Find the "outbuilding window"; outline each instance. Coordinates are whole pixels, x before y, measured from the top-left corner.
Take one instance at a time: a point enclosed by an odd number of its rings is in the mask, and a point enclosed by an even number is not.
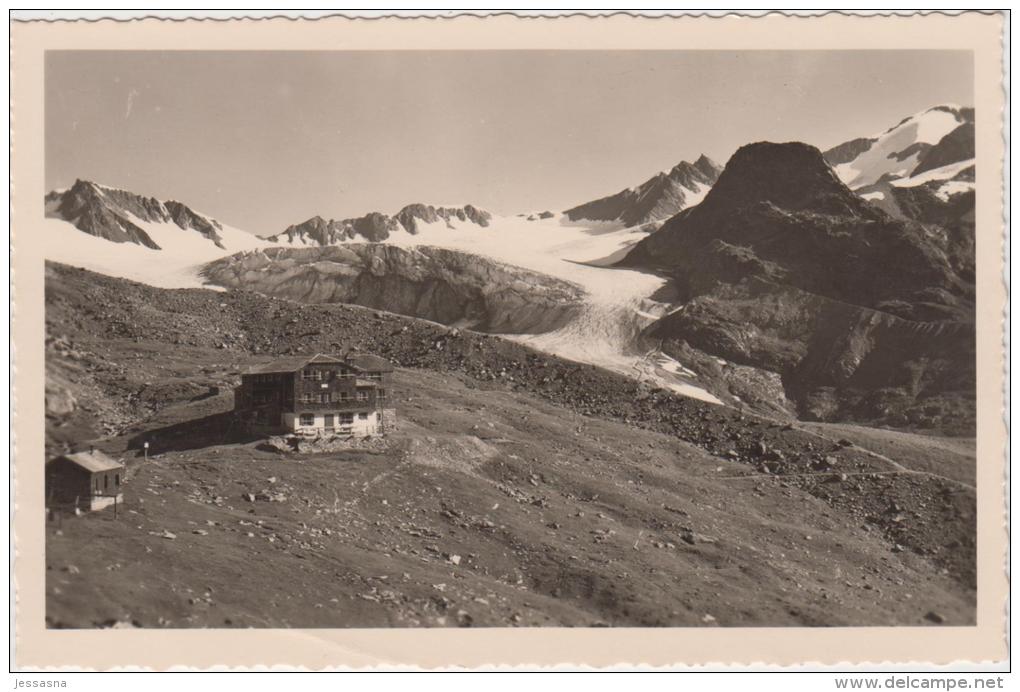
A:
[[[300,425],[305,426],[313,426],[315,422],[315,418],[314,414],[310,413],[304,413],[300,415]]]

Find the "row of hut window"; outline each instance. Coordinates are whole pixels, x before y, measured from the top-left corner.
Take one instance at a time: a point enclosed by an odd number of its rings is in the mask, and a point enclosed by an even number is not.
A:
[[[338,413],[337,426],[352,426],[354,419],[354,414],[346,413]],[[315,426],[315,414],[311,413],[302,413],[300,416],[300,426]],[[359,420],[365,421],[369,418],[367,413],[362,412],[357,414]]]
[[[356,397],[352,397],[349,392],[341,392],[334,395],[330,393],[303,393],[298,400],[302,403],[324,403],[356,401],[368,401],[370,389],[366,389],[357,391]],[[276,397],[269,393],[262,393],[258,392],[253,395],[253,404],[267,404],[276,399]],[[376,389],[376,400],[386,400],[386,391],[383,389]]]
[[[360,376],[355,373],[348,371],[337,372],[333,370],[317,369],[307,369],[302,371],[302,380],[308,380],[319,381],[337,378],[351,378]],[[382,372],[372,372],[360,375],[363,379],[382,380]]]
[[[300,403],[321,403],[346,402],[355,400],[360,401],[367,401],[369,398],[370,389],[359,389],[356,394],[356,398],[351,397],[350,393],[344,392],[340,392],[335,395],[331,393],[303,393],[300,398]],[[376,400],[386,400],[386,391],[382,389],[377,389],[376,394]]]

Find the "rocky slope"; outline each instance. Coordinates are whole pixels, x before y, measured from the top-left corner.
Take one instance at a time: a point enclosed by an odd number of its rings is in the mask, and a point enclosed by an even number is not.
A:
[[[89,442],[129,463],[121,517],[104,512],[47,524],[47,626],[52,627],[536,626],[549,625],[678,626],[968,624],[974,621],[974,455],[930,437],[876,438],[865,430],[782,424],[642,386],[625,376],[553,357],[500,338],[348,305],[305,305],[244,291],[164,290],[51,264],[46,277],[48,443],[51,450]],[[351,348],[381,353],[399,366],[393,389],[401,425],[387,441],[329,453],[281,453],[224,425],[239,372],[282,353],[341,352]],[[149,462],[137,458],[142,440],[151,442]]]
[[[568,209],[564,214],[571,220],[588,220],[620,223],[627,228],[669,218],[684,209],[698,203],[719,176],[720,167],[703,154],[695,163],[682,162],[670,170],[662,172],[636,187]]]
[[[243,288],[272,296],[312,303],[351,303],[478,330],[503,333],[542,333],[559,328],[575,317],[582,307],[583,290],[568,282],[478,256],[452,250],[425,246],[405,248],[382,244],[349,244],[336,247],[295,249],[273,248],[223,258],[204,267],[203,274],[208,283],[229,288]]]
[[[938,143],[926,151],[919,161],[911,176],[916,176],[921,173],[947,165],[975,158],[975,132],[972,114],[970,119],[940,139]]]
[[[918,322],[815,295],[798,289],[752,278],[705,293],[654,325],[647,334],[664,342],[664,350],[683,362],[692,362],[686,350],[691,348],[734,362],[780,374],[786,398],[795,404],[794,412],[806,420],[848,420],[915,429],[926,429],[959,434],[973,434],[975,372],[973,324],[949,321]]]
[[[481,227],[488,226],[492,215],[469,204],[462,207],[448,207],[419,204],[412,204],[404,207],[392,217],[376,211],[364,216],[340,220],[326,220],[318,215],[302,223],[290,226],[283,232],[266,238],[270,242],[292,245],[315,246],[328,246],[355,240],[374,242],[384,241],[394,233],[405,232],[414,235],[420,231],[422,226],[440,223],[450,228],[456,223],[471,224]]]
[[[759,143],[743,147],[733,156],[703,203],[678,215],[639,243],[622,264],[668,272],[674,279],[687,305],[650,328],[649,335],[661,340],[667,353],[688,348],[781,375],[788,398],[796,404],[799,415],[825,420],[853,420],[967,431],[973,424],[974,370],[972,265],[967,265],[968,246],[961,229],[896,219],[858,197],[841,183],[816,149],[807,145]]]
[[[838,180],[815,147],[798,143],[756,143],[738,149],[704,202],[669,221],[657,232],[638,243],[621,264],[665,269],[674,274],[684,293],[691,298],[710,289],[719,281],[733,283],[749,275],[780,282],[831,298],[888,311],[908,319],[944,318],[967,312],[973,289],[956,276],[947,262],[943,242],[920,225],[896,220],[859,198]]]

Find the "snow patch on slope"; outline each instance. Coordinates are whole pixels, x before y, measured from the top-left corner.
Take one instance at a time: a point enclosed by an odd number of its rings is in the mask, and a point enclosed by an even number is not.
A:
[[[108,240],[82,232],[67,221],[53,218],[42,219],[41,231],[47,242],[45,255],[46,259],[112,276],[131,280],[162,288],[199,288],[205,286],[198,273],[205,262],[191,257],[183,257],[133,243],[114,243]]]
[[[701,203],[711,189],[711,186],[696,181],[686,200],[686,209]]]
[[[969,168],[973,168],[975,164],[975,159],[969,159],[929,170],[912,177],[891,181],[891,186],[906,188],[932,183],[937,183],[931,187],[935,195],[943,201],[949,201],[953,196],[976,190],[974,180],[960,180],[954,179]]]
[[[945,165],[941,167],[929,170],[912,177],[891,181],[891,185],[899,187],[911,187],[934,181],[947,180],[951,179],[966,169],[975,165],[975,159],[969,159],[967,160]]]
[[[222,224],[217,231],[224,247],[220,248],[199,233],[168,223],[146,221],[126,212],[124,217],[146,232],[161,249],[154,249],[131,242],[117,243],[83,232],[67,221],[56,218],[43,218],[42,232],[46,240],[45,259],[163,288],[185,288],[206,287],[199,275],[200,268],[209,261],[237,252],[266,247],[271,244],[239,229]]]
[[[909,118],[889,130],[874,136],[875,142],[865,151],[851,161],[836,166],[834,170],[840,179],[851,188],[858,188],[873,184],[884,178],[906,176],[917,167],[924,145],[933,145],[960,125],[960,119],[955,113],[943,108],[934,108]]]

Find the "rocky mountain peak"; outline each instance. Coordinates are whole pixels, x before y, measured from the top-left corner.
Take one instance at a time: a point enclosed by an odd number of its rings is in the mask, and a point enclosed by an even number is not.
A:
[[[672,272],[687,298],[711,291],[719,284],[737,284],[750,276],[783,284],[848,303],[895,312],[902,317],[936,319],[961,314],[969,303],[970,291],[946,260],[947,248],[917,225],[895,219],[856,195],[838,179],[817,148],[799,142],[782,143],[760,142],[741,147],[731,158],[703,203],[669,220],[660,229],[638,243],[623,261],[623,265],[654,267]]]
[[[743,146],[733,155],[706,198],[705,205],[749,206],[764,203],[791,210],[811,209],[820,213],[862,213],[865,206],[837,177],[816,147],[798,142],[779,143],[759,142]]]
[[[46,212],[48,216],[68,221],[81,231],[116,242],[137,243],[156,250],[161,248],[138,223],[174,224],[181,229],[198,232],[223,250],[221,232],[223,228],[219,221],[202,215],[181,202],[173,200],[163,201],[121,189],[105,186],[90,180],[77,179],[71,187],[63,191],[54,191],[46,195]]]
[[[701,154],[692,166],[708,177],[717,178],[722,169],[718,164],[704,154]]]
[[[718,177],[720,168],[703,154],[693,164],[683,160],[671,169],[660,172],[637,187],[632,187],[615,194],[568,209],[565,213],[571,220],[582,220],[618,222],[628,227],[637,226],[666,219],[699,202]]]

